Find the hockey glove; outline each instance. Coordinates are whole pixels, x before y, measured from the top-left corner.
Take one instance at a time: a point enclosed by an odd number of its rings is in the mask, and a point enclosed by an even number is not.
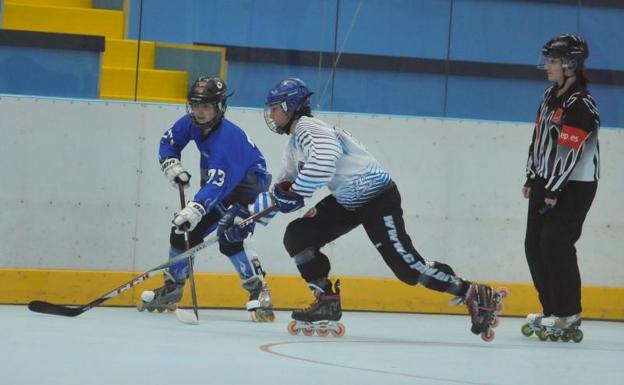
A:
[[[248,209],[244,206],[237,203],[230,206],[226,211],[218,223],[217,233],[220,237],[220,243],[235,243],[242,242],[250,234],[254,232],[255,225],[252,221],[247,226],[241,227],[237,225],[250,216]]]
[[[304,198],[300,195],[290,189],[292,182],[286,181],[282,181],[282,182],[275,184],[273,190],[273,194],[275,202],[278,206],[278,210],[283,213],[289,213],[299,209],[304,206]]]
[[[190,180],[191,176],[188,172],[184,170],[179,159],[175,158],[166,158],[161,164],[161,169],[164,173],[173,187],[178,189],[178,184],[182,185],[185,190],[190,186]]]
[[[192,231],[197,225],[201,220],[206,213],[204,206],[198,202],[190,201],[185,208],[178,212],[174,214],[174,218],[172,221],[176,233],[181,234],[188,231]]]
[[[254,215],[272,206],[276,205],[273,198],[269,192],[261,192],[257,197],[254,203],[249,205],[248,207],[250,215]],[[257,219],[256,222],[261,224],[265,226],[269,223],[272,218],[274,218],[278,211],[276,207],[274,210],[269,212],[262,217]]]

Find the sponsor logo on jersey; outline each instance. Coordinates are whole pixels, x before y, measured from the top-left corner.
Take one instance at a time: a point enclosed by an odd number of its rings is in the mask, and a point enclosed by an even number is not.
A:
[[[589,134],[589,133],[585,131],[575,127],[564,125],[559,136],[559,140],[558,141],[559,145],[566,146],[575,149],[579,149]]]
[[[555,111],[552,119],[553,123],[558,124],[560,124],[563,113],[563,109],[561,108],[557,108]]]

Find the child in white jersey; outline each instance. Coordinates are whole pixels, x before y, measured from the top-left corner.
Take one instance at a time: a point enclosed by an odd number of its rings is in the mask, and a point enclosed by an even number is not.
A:
[[[322,247],[362,224],[372,243],[398,278],[409,285],[421,284],[427,288],[457,296],[458,302],[467,304],[472,320],[472,332],[490,341],[494,336],[491,327],[495,326],[501,295],[488,286],[470,282],[456,276],[452,268],[444,263],[425,261],[415,249],[405,229],[399,191],[389,174],[369,152],[350,134],[312,116],[309,99],[312,94],[301,79],[291,78],[279,82],[266,96],[265,120],[272,131],[291,136],[284,154],[284,168],[272,190],[280,212],[287,213],[303,207],[305,198],[311,197],[316,190],[326,186],[332,192],[302,217],[294,220],[287,227],[284,237],[284,245],[317,300],[310,308],[293,312],[289,332],[295,333],[302,329],[304,334],[333,332],[336,336],[344,333],[344,327],[336,322],[342,317],[338,280],[334,285],[328,278],[330,263],[328,257],[320,251]]]

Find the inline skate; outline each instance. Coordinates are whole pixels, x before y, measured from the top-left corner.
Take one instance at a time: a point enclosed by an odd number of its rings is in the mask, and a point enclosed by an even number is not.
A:
[[[266,282],[264,279],[257,275],[246,280],[242,281],[242,287],[249,291],[249,300],[246,304],[246,308],[250,313],[251,319],[255,322],[274,322],[275,318],[270,291]]]
[[[327,336],[331,333],[334,337],[341,337],[345,334],[346,328],[342,323],[338,322],[342,316],[340,297],[340,280],[336,281],[332,291],[332,282],[326,279],[327,284],[325,289],[318,285],[310,283],[308,285],[316,299],[308,308],[293,311],[292,316],[293,320],[288,323],[288,332],[292,335],[297,335],[300,331],[306,336],[311,336],[315,333],[319,336]]]
[[[498,317],[504,309],[502,301],[510,294],[507,288],[500,288],[495,291],[489,286],[472,282],[463,298],[457,297],[452,303],[457,305],[462,304],[466,304],[472,322],[471,331],[472,333],[480,335],[484,341],[489,342],[495,338],[495,333],[493,329],[499,325],[500,321]]]
[[[527,323],[522,326],[522,334],[526,336],[531,336],[534,332],[540,341],[557,341],[560,339],[564,342],[573,341],[577,343],[581,342],[583,338],[583,332],[580,330],[581,320],[580,314],[564,317],[549,316],[549,317],[542,316],[540,317],[530,313],[527,317]]]
[[[184,282],[177,282],[165,276],[164,284],[163,286],[154,290],[148,290],[143,292],[141,296],[142,300],[137,306],[137,310],[141,312],[147,309],[149,313],[155,311],[161,312],[165,311],[170,312],[174,312],[177,308],[177,303],[182,299],[184,287]]]

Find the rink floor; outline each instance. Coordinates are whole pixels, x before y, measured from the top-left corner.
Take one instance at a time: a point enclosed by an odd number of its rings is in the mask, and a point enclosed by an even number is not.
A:
[[[342,317],[347,330],[343,338],[292,336],[286,332],[289,312],[278,312],[276,323],[257,324],[250,322],[246,310],[200,309],[200,325],[193,326],[180,323],[173,314],[139,313],[131,308],[94,308],[75,318],[70,318],[32,313],[24,306],[0,306],[0,376],[2,384],[58,385],[189,384],[282,384],[286,385],[445,384],[521,385],[532,384],[620,384],[624,375],[624,322],[584,321],[582,327],[585,337],[581,343],[541,342],[535,336],[528,338],[521,335],[520,330],[523,320],[518,318],[503,318],[493,342],[486,343],[469,332],[469,320],[463,316],[347,312]]]

